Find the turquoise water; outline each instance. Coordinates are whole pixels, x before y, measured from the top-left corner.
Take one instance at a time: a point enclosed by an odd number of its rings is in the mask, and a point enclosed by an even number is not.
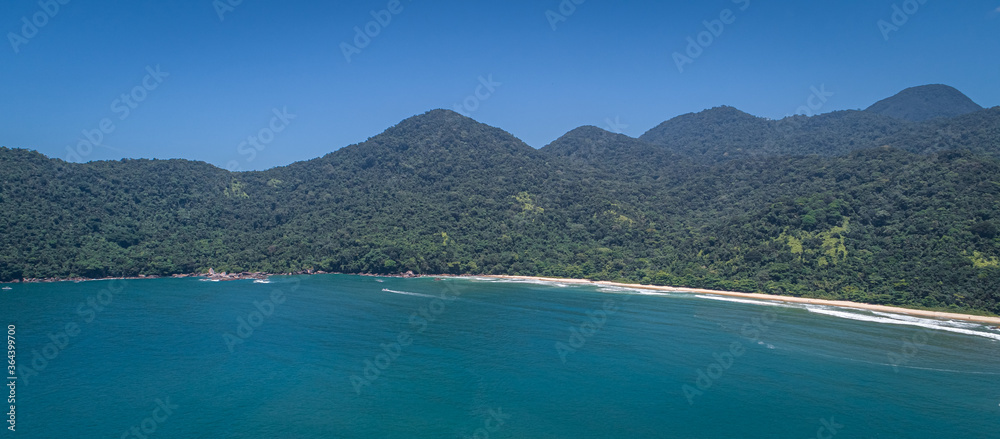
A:
[[[464,279],[383,279],[354,276],[273,277],[270,284],[169,279],[20,285],[0,293],[0,324],[15,324],[20,380],[16,389],[16,435],[5,429],[0,437],[47,438],[620,438],[894,438],[1000,438],[1000,334],[977,325],[800,306],[768,306],[680,294],[640,294],[628,289]]]

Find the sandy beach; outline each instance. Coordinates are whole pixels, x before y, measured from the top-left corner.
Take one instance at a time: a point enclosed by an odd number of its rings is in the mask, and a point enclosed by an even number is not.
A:
[[[948,320],[961,320],[991,325],[1000,326],[1000,317],[992,317],[904,308],[890,306],[866,304],[847,301],[816,299],[753,293],[747,293],[691,288],[634,284],[600,281],[593,281],[582,279],[568,279],[522,276],[489,275],[484,277],[502,279],[525,280],[556,282],[570,284],[581,284],[611,286],[670,292],[692,293],[735,297],[760,300],[810,304],[859,309]]]

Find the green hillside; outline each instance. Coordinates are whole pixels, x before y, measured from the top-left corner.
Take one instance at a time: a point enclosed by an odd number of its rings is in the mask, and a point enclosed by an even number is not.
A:
[[[0,279],[165,275],[215,270],[284,272],[308,269],[354,273],[507,274],[581,277],[851,300],[883,304],[1000,313],[1000,169],[996,109],[918,124],[862,111],[768,122],[728,108],[684,118],[640,140],[585,126],[536,151],[508,133],[441,109],[405,120],[377,136],[319,158],[261,172],[231,173],[204,163],[180,160],[130,160],[73,164],[25,150],[0,148]]]

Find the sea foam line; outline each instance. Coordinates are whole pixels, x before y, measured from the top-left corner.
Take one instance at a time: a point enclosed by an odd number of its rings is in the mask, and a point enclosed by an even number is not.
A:
[[[872,313],[876,315],[892,318],[898,320],[917,322],[924,323],[940,324],[959,328],[980,329],[984,328],[984,325],[976,323],[955,321],[956,320],[939,320],[929,319],[906,315],[888,313],[873,311]]]
[[[906,315],[871,311],[871,315],[845,311],[833,307],[817,305],[801,305],[769,301],[762,301],[707,295],[695,295],[699,298],[749,304],[805,309],[811,312],[835,317],[867,322],[915,326],[931,329],[984,337],[1000,341],[1000,334],[989,332],[973,330],[972,328],[983,329],[984,325],[948,320],[935,320]]]
[[[435,298],[435,296],[419,293],[406,292],[387,289],[382,289],[383,292],[389,292],[395,294],[408,295],[422,297]]]
[[[597,290],[604,293],[627,294],[653,295],[660,296],[668,296],[672,294],[663,292],[658,292],[654,290],[635,288],[616,286],[602,286]]]
[[[816,305],[801,305],[769,301],[763,301],[743,299],[709,295],[695,295],[699,298],[723,301],[758,305],[805,309],[811,312],[840,318],[877,323],[916,326],[932,329],[982,337],[1000,341],[1000,334],[971,329],[985,329],[984,325],[973,323],[961,322],[950,320],[935,320],[906,315],[871,311],[872,315],[843,311],[833,307]]]
[[[728,297],[708,295],[696,295],[695,297],[714,300],[747,304],[782,307],[789,308],[801,308],[801,307],[785,303],[769,301],[745,299],[741,299]]]
[[[469,280],[483,281],[495,283],[506,283],[529,284],[551,286],[563,288],[571,286],[569,284],[557,281],[530,279],[524,279],[492,278],[487,278],[473,277]]]
[[[530,284],[551,286],[560,287],[568,287],[569,285],[555,281],[531,280],[513,279],[509,280],[501,280],[501,282],[510,283],[515,283]]]
[[[917,321],[909,318],[905,320],[892,317],[886,317],[834,310],[822,307],[818,307],[808,306],[807,310],[814,313],[853,320],[900,325],[917,326],[935,330],[939,330],[983,337],[995,340],[1000,341],[1000,334],[978,331],[950,326],[941,324],[942,321],[923,319],[925,321]],[[884,315],[890,315],[892,314],[882,313]]]
[[[723,296],[705,295],[695,295],[699,298],[748,304],[789,308],[806,309],[810,312],[848,319],[878,323],[917,326],[933,329],[983,337],[1000,341],[1000,334],[991,332],[977,331],[967,328],[984,328],[984,326],[976,323],[968,323],[951,320],[943,320],[925,319],[912,316],[870,311],[872,315],[853,313],[838,310],[843,308],[833,306],[801,304],[776,301],[732,298]],[[666,292],[650,289],[603,285],[598,291],[608,293],[627,293],[657,296],[673,296],[677,293]],[[479,277],[470,277],[471,280],[494,282],[519,283],[528,283],[564,287],[568,285],[555,281],[547,281],[531,279],[518,279]]]

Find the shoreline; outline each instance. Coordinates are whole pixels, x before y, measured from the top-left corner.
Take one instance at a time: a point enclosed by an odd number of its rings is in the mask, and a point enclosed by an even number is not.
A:
[[[979,316],[975,315],[905,308],[883,305],[878,305],[838,300],[816,299],[755,293],[748,293],[692,288],[633,284],[605,281],[594,281],[583,279],[568,279],[526,276],[493,275],[475,276],[478,277],[515,280],[526,280],[563,283],[570,284],[608,286],[641,289],[656,291],[703,294],[759,300],[831,306],[841,308],[849,308],[900,314],[946,320],[960,320],[996,326],[1000,326],[1000,317]]]
[[[417,275],[410,272],[398,274],[347,273],[306,270],[305,271],[276,273],[262,272],[248,272],[230,273],[224,272],[190,273],[167,275],[112,276],[97,278],[78,277],[62,278],[28,278],[5,282],[0,282],[0,285],[9,285],[26,284],[71,282],[75,283],[92,281],[115,280],[142,280],[188,278],[203,278],[222,281],[250,280],[265,279],[271,276],[288,276],[334,274],[341,274],[361,276],[378,277],[413,278],[422,277],[443,277],[452,275]]]
[[[438,277],[455,276],[447,274],[443,275],[415,274],[410,270],[405,273],[393,274],[347,273],[306,270],[283,273],[270,273],[263,271],[245,271],[237,273],[216,272],[212,270],[206,273],[186,273],[170,274],[161,276],[153,274],[148,275],[142,274],[135,276],[82,277],[33,277],[5,282],[0,282],[0,285],[39,284],[65,282],[86,282],[104,280],[137,280],[160,279],[180,279],[198,277],[223,281],[257,279],[266,279],[271,276],[310,276],[316,274],[345,274],[355,276],[390,277],[410,278],[423,277]]]
[[[280,273],[249,272],[224,274],[206,273],[177,274],[166,276],[141,275],[134,277],[24,279],[13,282],[0,282],[0,285],[9,285],[31,283],[75,282],[108,280],[140,280],[174,278],[204,278],[230,281],[234,280],[265,279],[270,276],[284,276],[326,274],[348,274],[362,276],[412,278],[427,277],[441,277],[464,278],[475,277],[514,280],[525,280],[584,285],[610,286],[668,292],[703,294],[758,300],[819,305],[893,313],[945,320],[960,320],[1000,327],[1000,317],[981,316],[969,314],[924,310],[837,300],[807,298],[756,293],[747,293],[696,288],[634,284],[606,281],[593,281],[585,279],[571,279],[530,276],[492,275],[417,275],[410,273],[390,275],[345,273],[306,270],[298,272]]]

